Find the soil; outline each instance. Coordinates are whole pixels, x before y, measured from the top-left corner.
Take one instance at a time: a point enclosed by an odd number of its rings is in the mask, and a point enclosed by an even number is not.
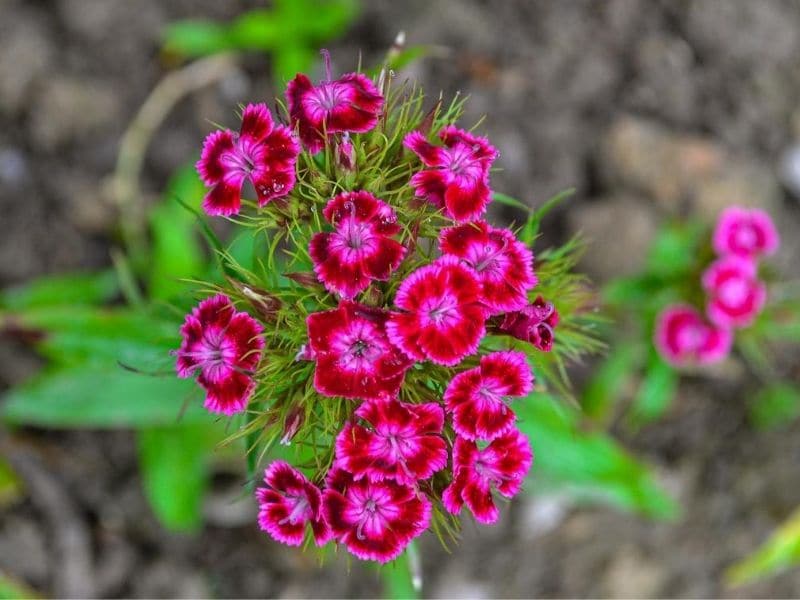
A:
[[[336,71],[353,68],[361,51],[366,64],[377,61],[400,29],[412,44],[430,45],[430,54],[396,76],[418,78],[429,92],[469,93],[468,123],[487,115],[483,128],[502,152],[493,186],[534,205],[566,187],[576,187],[576,197],[548,219],[544,243],[561,241],[581,228],[596,242],[583,267],[600,283],[615,272],[632,271],[659,221],[691,210],[708,218],[732,199],[768,208],[780,223],[785,243],[781,265],[792,277],[799,274],[796,199],[789,193],[798,183],[779,179],[781,159],[800,140],[800,3],[779,0],[593,1],[365,1],[359,21],[331,49]],[[723,569],[756,547],[800,502],[800,423],[767,433],[748,424],[746,406],[754,384],[736,361],[721,373],[686,380],[672,411],[661,421],[635,432],[617,431],[621,441],[651,463],[685,508],[674,523],[656,523],[601,507],[577,507],[564,498],[525,497],[506,507],[500,526],[485,529],[466,523],[463,542],[448,555],[431,536],[422,541],[425,595],[435,597],[791,597],[800,591],[800,569],[737,590],[723,587]],[[108,184],[123,131],[152,88],[169,69],[159,52],[159,33],[166,22],[185,17],[231,18],[259,2],[57,0],[2,0],[0,8],[0,184],[0,285],[19,283],[41,274],[109,265],[117,217]],[[26,429],[0,435],[30,492],[26,499],[0,514],[0,568],[43,594],[56,596],[217,597],[373,597],[381,592],[376,572],[340,557],[321,570],[310,557],[277,545],[256,530],[251,503],[237,501],[240,479],[235,469],[220,467],[206,510],[207,524],[198,536],[167,535],[155,522],[141,493],[133,435],[125,432],[61,432]],[[227,122],[236,103],[273,96],[268,59],[250,55],[241,70],[181,102],[156,135],[148,151],[141,184],[144,205],[157,196],[171,172],[195,154],[211,122]],[[0,338],[0,390],[19,382],[39,368],[39,361],[17,342]],[[797,364],[796,352],[785,359],[787,372]]]

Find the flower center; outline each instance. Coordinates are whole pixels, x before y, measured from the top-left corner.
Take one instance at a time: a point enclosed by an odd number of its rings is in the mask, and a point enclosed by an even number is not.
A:
[[[737,228],[734,235],[735,243],[740,247],[749,249],[755,246],[757,241],[757,234],[751,224],[743,224]]]
[[[360,540],[364,540],[366,537],[363,532],[364,526],[370,521],[377,521],[381,519],[381,513],[377,501],[372,498],[368,498],[364,503],[361,517],[359,520],[356,531],[356,537]],[[373,528],[378,524],[377,522],[373,523]]]
[[[724,282],[719,289],[719,299],[725,304],[731,306],[736,306],[740,305],[746,300],[748,293],[748,286],[746,281],[740,278],[733,278]]]
[[[686,325],[678,334],[678,345],[681,350],[688,353],[694,352],[702,346],[705,336],[705,330],[701,327],[693,325]]]
[[[234,149],[224,154],[221,159],[223,163],[229,170],[238,172],[242,176],[249,176],[254,170],[258,161],[258,145],[250,139],[246,137],[239,137]]]
[[[483,460],[479,458],[474,462],[474,470],[487,484],[496,486],[500,484],[504,481],[510,480],[511,478],[502,474],[490,465],[486,464]]]
[[[323,82],[316,87],[313,96],[314,99],[320,108],[328,112],[333,110],[345,101],[345,96],[343,87],[335,83]]]
[[[455,319],[458,307],[456,300],[449,295],[446,295],[437,299],[433,299],[429,305],[426,312],[431,321],[437,325],[442,325],[447,321]]]
[[[289,515],[279,521],[279,525],[283,525],[287,523],[295,524],[304,521],[310,517],[310,505],[308,499],[305,495],[295,496],[286,495],[286,499],[294,503]]]

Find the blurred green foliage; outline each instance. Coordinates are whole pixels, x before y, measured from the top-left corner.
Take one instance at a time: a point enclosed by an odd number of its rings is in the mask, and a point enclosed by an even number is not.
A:
[[[276,85],[283,85],[299,72],[309,72],[318,56],[319,50],[326,43],[341,36],[358,15],[359,7],[357,0],[274,0],[271,8],[250,10],[227,24],[204,20],[184,20],[172,24],[164,31],[164,51],[186,57],[195,57],[230,51],[260,51],[272,56],[272,71]]]

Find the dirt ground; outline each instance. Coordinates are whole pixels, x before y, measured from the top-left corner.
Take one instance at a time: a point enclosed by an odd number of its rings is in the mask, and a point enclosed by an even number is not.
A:
[[[400,76],[418,77],[429,92],[469,93],[468,121],[487,115],[484,129],[501,151],[494,187],[535,205],[556,191],[576,186],[576,198],[547,221],[546,241],[558,241],[581,229],[595,242],[583,266],[597,281],[637,268],[642,252],[660,220],[691,211],[710,219],[728,202],[742,202],[766,208],[777,217],[785,243],[780,262],[788,277],[800,275],[796,181],[780,173],[786,152],[800,142],[800,3],[779,0],[435,1],[367,1],[356,25],[331,48],[335,70],[351,70],[362,51],[366,63],[377,60],[400,29],[412,44],[433,45],[432,53]],[[657,467],[660,478],[684,505],[684,515],[675,523],[655,523],[605,508],[578,508],[564,500],[532,496],[513,502],[497,528],[465,527],[463,542],[448,555],[429,537],[421,543],[426,597],[788,597],[800,595],[800,569],[736,591],[721,584],[722,570],[752,549],[800,503],[800,424],[760,433],[747,424],[746,405],[754,384],[735,360],[711,377],[688,379],[668,417],[634,434],[619,432],[623,442]],[[107,190],[122,132],[166,69],[158,54],[159,32],[166,22],[189,16],[230,18],[256,2],[60,0],[0,0],[0,286],[20,282],[41,274],[108,265],[116,215]],[[371,597],[381,592],[376,572],[342,560],[318,570],[313,559],[274,544],[256,529],[250,502],[234,502],[241,482],[236,473],[220,469],[206,511],[208,524],[197,538],[164,534],[148,511],[136,472],[134,438],[125,432],[54,432],[29,429],[2,435],[19,463],[32,497],[0,515],[0,568],[51,596],[220,597]],[[153,140],[144,167],[143,203],[155,198],[171,172],[196,153],[210,122],[227,122],[236,103],[273,96],[267,61],[251,55],[238,72],[182,101]],[[13,341],[0,338],[0,390],[22,380],[40,366],[35,357]],[[780,368],[796,373],[797,351]]]

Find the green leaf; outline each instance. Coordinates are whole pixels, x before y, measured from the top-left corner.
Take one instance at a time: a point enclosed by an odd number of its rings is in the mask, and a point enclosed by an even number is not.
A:
[[[623,342],[611,349],[607,357],[594,371],[593,375],[588,382],[581,397],[581,405],[587,416],[603,420],[609,416],[610,411],[619,399],[620,395],[641,363],[642,346],[637,342]]]
[[[502,204],[513,207],[528,213],[532,212],[532,209],[525,204],[518,200],[512,197],[502,193],[498,192],[493,192],[493,200]]]
[[[669,407],[675,394],[678,385],[679,377],[678,373],[658,356],[655,352],[653,352],[645,374],[644,379],[634,400],[629,416],[631,423],[635,425],[642,425],[660,418]]]
[[[213,430],[207,426],[195,425],[151,428],[140,430],[137,437],[141,471],[145,493],[156,515],[164,526],[173,531],[196,531],[202,523],[202,504],[209,481],[208,460],[210,451],[213,447]]]
[[[750,407],[750,418],[757,427],[766,429],[787,424],[800,416],[800,388],[791,384],[782,382],[760,389]]]
[[[0,570],[0,600],[9,600],[26,599],[41,598],[41,596],[21,581],[14,578]]]
[[[14,504],[22,497],[23,489],[23,485],[21,480],[10,464],[0,456],[0,510],[4,509]]]
[[[174,53],[189,57],[195,57],[213,54],[230,49],[232,45],[229,34],[225,27],[212,22],[199,20],[186,20],[169,24],[163,33],[164,43],[164,49],[168,52]]]
[[[6,393],[0,407],[0,419],[8,424],[61,428],[134,428],[212,422],[212,418],[202,407],[202,394],[195,381],[177,378],[174,374],[156,377],[126,371],[119,367],[109,369],[84,367],[65,370],[46,371],[28,382]]]
[[[414,586],[414,582],[412,572],[412,562],[414,559],[414,553],[418,551],[413,542],[396,560],[389,564],[380,566],[380,572],[383,583],[383,598],[391,600],[412,600],[419,597],[418,591]]]
[[[86,305],[92,305],[101,304],[114,298],[119,292],[119,284],[115,273],[112,269],[93,273],[80,273],[40,278],[26,284],[6,289],[0,293],[0,307],[10,310],[19,310],[42,307],[79,304]]]
[[[160,318],[142,311],[125,308],[110,308],[106,309],[76,306],[38,309],[12,315],[0,315],[18,328],[40,334],[41,338],[36,344],[38,350],[56,364],[69,365],[92,363],[112,368],[120,361],[138,368],[152,369],[172,362],[168,353],[179,345],[179,323],[173,320]]]
[[[192,165],[181,168],[171,179],[164,200],[151,211],[150,220],[152,237],[151,266],[149,277],[149,285],[150,297],[157,300],[167,300],[178,295],[186,290],[186,284],[179,279],[200,275],[204,265],[203,251],[197,239],[194,218],[172,199],[180,198],[187,204],[195,207],[199,205],[205,193],[205,188]]]
[[[726,573],[726,581],[729,585],[738,586],[780,572],[800,563],[800,509],[797,509],[784,524],[775,531],[763,546],[752,555],[728,569]]]
[[[540,207],[534,210],[528,209],[531,213],[520,234],[521,241],[527,245],[531,245],[537,237],[542,219],[553,209],[562,202],[574,194],[576,189],[570,188],[559,193],[545,201]]]
[[[578,499],[605,502],[623,509],[662,519],[674,517],[677,513],[677,505],[654,480],[649,468],[633,458],[605,433],[585,431],[580,426],[578,412],[559,404],[555,398],[543,393],[535,393],[515,403],[519,429],[529,437],[536,457],[531,473],[539,485],[566,491]]]
[[[695,263],[698,259],[697,255],[703,229],[701,225],[695,223],[686,225],[682,224],[665,227],[661,230],[649,249],[645,260],[645,270],[650,273],[668,277],[678,277],[684,274],[690,273]]]

